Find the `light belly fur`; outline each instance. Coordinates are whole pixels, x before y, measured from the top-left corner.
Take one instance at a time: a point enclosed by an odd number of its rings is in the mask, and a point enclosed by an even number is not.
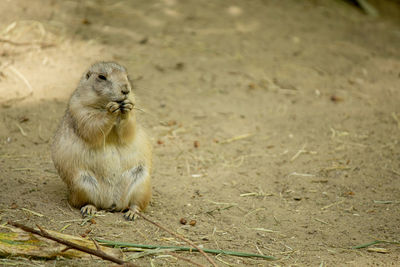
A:
[[[135,157],[134,153],[123,153],[113,146],[108,148],[103,148],[98,151],[87,151],[87,155],[82,158],[90,159],[86,162],[85,170],[81,172],[80,178],[77,186],[88,192],[92,202],[96,206],[103,209],[109,209],[122,210],[129,207],[132,194],[135,188],[140,185],[146,176],[147,171],[146,171],[145,167],[137,163],[131,166],[127,166],[128,162],[132,164],[132,160],[121,157],[126,154],[129,157]]]

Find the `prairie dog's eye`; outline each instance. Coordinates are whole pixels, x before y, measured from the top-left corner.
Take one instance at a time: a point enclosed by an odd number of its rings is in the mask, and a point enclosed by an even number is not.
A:
[[[98,78],[102,80],[107,80],[107,78],[103,75],[99,74],[101,75],[98,75]]]

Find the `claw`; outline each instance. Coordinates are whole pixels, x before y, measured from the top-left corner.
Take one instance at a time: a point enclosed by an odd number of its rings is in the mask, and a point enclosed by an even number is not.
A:
[[[130,221],[134,221],[138,216],[137,213],[140,212],[138,208],[136,207],[138,206],[135,206],[131,207],[128,211],[123,214],[123,216],[126,220]]]
[[[126,99],[121,103],[125,105],[129,104],[133,106],[134,106],[134,104],[130,99]]]
[[[134,105],[131,101],[132,100],[127,99],[123,101],[120,106],[121,112],[124,114],[129,112],[133,109]]]
[[[95,214],[96,214],[97,210],[98,209],[94,206],[89,204],[90,205],[86,205],[82,207],[80,211],[83,217],[86,217],[91,216]]]
[[[119,111],[120,106],[119,103],[115,102],[111,102],[107,104],[106,109],[112,114],[117,114]]]
[[[131,109],[123,108],[121,110],[122,115],[123,114],[125,114],[131,111]]]

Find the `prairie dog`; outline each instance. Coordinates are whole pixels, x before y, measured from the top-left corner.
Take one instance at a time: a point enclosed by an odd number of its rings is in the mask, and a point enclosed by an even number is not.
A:
[[[69,203],[73,206],[80,209],[83,216],[94,214],[99,209],[118,211],[126,211],[123,216],[128,220],[134,220],[136,211],[144,211],[151,198],[151,146],[146,134],[136,121],[134,109],[135,98],[125,68],[113,62],[99,62],[91,66],[84,74],[70,99],[64,116],[54,137],[52,147],[52,158],[58,173],[69,189]]]

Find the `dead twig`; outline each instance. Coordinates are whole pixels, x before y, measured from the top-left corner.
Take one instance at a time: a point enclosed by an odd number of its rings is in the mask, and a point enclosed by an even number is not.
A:
[[[398,129],[400,130],[400,121],[396,113],[395,112],[391,112],[393,113],[391,114],[393,119],[394,119],[397,124]]]
[[[340,200],[340,201],[332,203],[328,205],[321,208],[321,210],[325,210],[333,206],[338,205],[344,202],[344,200]]]
[[[56,45],[51,43],[33,42],[16,42],[11,40],[5,39],[0,38],[0,43],[7,43],[11,45],[18,46],[25,46],[36,45],[40,46],[41,49],[46,48],[55,46]]]
[[[43,217],[44,215],[34,211],[30,210],[26,208],[20,208],[23,210],[39,217]]]
[[[302,154],[317,154],[317,152],[315,151],[311,151],[305,150],[306,145],[305,143],[299,151],[298,149],[298,152],[289,160],[292,162],[296,159]]]
[[[321,171],[328,172],[338,170],[349,170],[353,168],[349,166],[331,166],[333,167],[328,167],[321,169]]]
[[[232,137],[232,138],[227,139],[220,142],[222,144],[230,143],[235,141],[247,138],[252,136],[254,134],[250,133],[246,133],[248,134],[244,134]]]
[[[208,211],[198,213],[198,214],[205,213],[206,213],[212,216],[212,213],[215,211],[220,211],[229,209],[236,206],[237,205],[232,205],[222,208],[218,207]]]
[[[187,243],[197,249],[214,267],[217,267],[216,263],[198,246],[191,241],[180,235],[169,230],[158,223],[151,220],[139,212],[136,212],[136,214],[145,220],[156,226],[172,235],[181,240]]]
[[[383,200],[382,200],[374,200],[374,203],[377,204],[396,204],[400,203],[400,201]]]
[[[92,249],[82,246],[61,238],[55,237],[51,235],[46,231],[38,225],[36,226],[38,227],[40,231],[34,229],[24,225],[12,221],[8,221],[8,224],[21,229],[27,232],[29,232],[57,242],[65,245],[68,247],[65,249],[73,249],[81,251],[101,258],[121,265],[133,267],[137,267],[137,265],[130,263],[124,261],[107,254],[101,250],[97,243],[96,242],[94,243],[97,249],[96,250]]]
[[[29,82],[22,73],[12,66],[7,66],[19,79],[23,81],[23,82],[27,87],[29,91],[27,94],[20,97],[15,97],[0,103],[2,106],[7,107],[11,106],[14,103],[24,100],[32,95],[33,95],[34,90]],[[17,125],[18,127],[21,131],[23,135],[24,135],[23,131],[21,127]]]
[[[19,129],[22,135],[26,137],[28,135],[26,133],[21,126],[17,123],[15,123],[16,125]]]
[[[329,225],[329,223],[317,218],[315,218],[313,219],[319,222],[324,224]]]
[[[34,94],[33,93],[33,89],[30,83],[29,82],[21,72],[12,66],[7,67],[22,80],[26,85],[28,87],[29,91],[28,95]]]
[[[288,177],[292,176],[296,176],[311,177],[315,177],[315,175],[313,174],[301,173],[293,172],[289,174],[288,173]]]

